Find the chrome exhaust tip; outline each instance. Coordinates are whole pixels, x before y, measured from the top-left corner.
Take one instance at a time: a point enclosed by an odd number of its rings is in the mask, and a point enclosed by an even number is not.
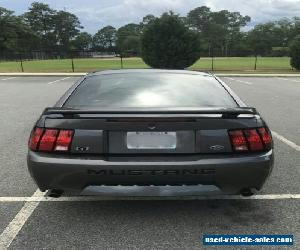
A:
[[[53,198],[57,198],[61,197],[61,196],[64,192],[63,190],[57,189],[51,189],[50,191],[49,189],[49,193],[48,196]]]
[[[249,197],[253,195],[254,195],[254,193],[251,188],[245,188],[241,190],[240,194],[245,197]]]

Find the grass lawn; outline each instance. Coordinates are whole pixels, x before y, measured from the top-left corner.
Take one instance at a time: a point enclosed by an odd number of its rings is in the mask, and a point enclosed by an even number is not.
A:
[[[289,57],[258,57],[257,70],[254,72],[254,67],[255,57],[219,57],[214,59],[214,71],[220,72],[224,71],[237,72],[261,73],[264,72],[268,73],[273,72],[287,72],[293,73],[289,61]],[[57,60],[47,60],[25,61],[23,63],[24,72],[72,72],[72,65],[70,59],[61,59]],[[75,72],[88,72],[109,69],[121,69],[120,58],[102,59],[90,58],[92,59],[74,59],[74,64]],[[8,62],[0,61],[0,72],[4,73],[13,72],[21,72],[21,67],[20,62]],[[123,68],[147,68],[148,66],[143,62],[141,58],[125,58],[123,61]],[[211,70],[211,58],[202,58],[189,68],[191,69],[209,71]]]

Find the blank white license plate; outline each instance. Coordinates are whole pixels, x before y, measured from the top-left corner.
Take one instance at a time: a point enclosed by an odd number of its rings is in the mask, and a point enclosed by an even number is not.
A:
[[[176,133],[177,132],[127,132],[127,148],[130,149],[176,149],[177,140]]]

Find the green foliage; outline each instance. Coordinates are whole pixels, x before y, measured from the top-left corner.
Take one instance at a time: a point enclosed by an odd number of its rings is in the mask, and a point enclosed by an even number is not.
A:
[[[36,38],[30,29],[23,23],[21,18],[13,15],[13,11],[8,10],[0,7],[0,31],[1,29],[0,36],[0,51],[7,52],[17,53],[22,51],[28,49],[32,48],[32,42],[36,40]]]
[[[56,44],[56,40],[54,32],[55,28],[55,19],[56,11],[50,8],[49,5],[37,2],[33,2],[30,7],[28,11],[24,13],[23,18],[25,23],[32,31],[38,39],[36,45],[36,49],[41,49],[48,50],[53,49],[55,44]]]
[[[151,22],[155,20],[156,18],[154,15],[150,14],[149,14],[145,16],[140,24],[141,27],[144,28],[146,26]]]
[[[4,8],[0,8],[0,31],[1,29],[0,36],[0,50],[3,51],[10,48],[15,44],[17,37],[17,35],[16,30],[18,26],[17,23],[18,23],[17,18],[13,15],[13,11],[10,11]]]
[[[248,33],[248,45],[252,50],[254,54],[255,55],[259,55],[263,56],[267,54],[271,51],[272,47],[272,43],[270,42],[273,38],[273,34],[270,29],[272,24],[270,23],[268,24],[255,26],[255,28]]]
[[[30,7],[28,11],[23,16],[25,21],[36,33],[38,35],[42,37],[54,31],[55,23],[55,19],[56,11],[50,8],[48,4],[38,3],[40,2],[33,2]]]
[[[256,25],[253,29],[248,32],[248,40],[247,38],[248,47],[252,49],[253,54],[265,56],[288,56],[289,54],[288,50],[284,48],[288,47],[288,45],[291,41],[297,34],[297,28],[300,33],[300,18],[298,24],[298,18],[288,19],[284,18],[277,21],[264,23],[265,24],[260,24]],[[283,49],[278,50],[274,50],[273,48],[281,48]]]
[[[281,57],[285,56],[289,54],[289,47],[272,47],[271,56],[277,57]]]
[[[215,12],[211,11],[209,7],[203,6],[195,9],[189,12],[186,19],[187,22],[190,27],[198,31],[201,36],[201,43],[204,50],[208,50],[208,54],[212,56],[213,52],[212,49],[221,51],[221,55],[226,56],[228,55],[230,51],[237,49],[238,43],[242,38],[240,30],[242,26],[243,28],[251,20],[249,16],[243,16],[238,12],[230,12],[226,10]]]
[[[64,11],[60,11],[56,13],[55,20],[55,28],[54,32],[56,39],[56,41],[59,45],[60,49],[64,51],[68,51],[70,49],[71,41],[80,33],[79,29],[83,28],[80,24],[80,22],[77,16],[68,12]]]
[[[122,49],[121,53],[123,57],[132,56],[136,56],[140,54],[140,37],[138,36],[127,36],[123,41],[122,45]]]
[[[300,70],[300,35],[297,35],[293,40],[290,45],[290,52],[291,60],[290,62],[292,67],[298,70]]]
[[[73,42],[73,45],[76,50],[87,50],[91,48],[93,39],[91,35],[89,33],[85,32],[80,32],[76,37]]]
[[[120,53],[123,55],[125,54],[129,54],[133,53],[133,55],[138,55],[140,51],[140,38],[142,30],[142,29],[141,25],[132,23],[126,25],[119,28],[117,32],[117,39],[116,44]],[[130,41],[134,41],[134,42],[131,46],[129,43]]]
[[[52,52],[54,56],[59,55],[64,56],[64,54],[69,55],[72,50],[86,50],[93,49],[99,51],[117,52],[125,56],[139,56],[141,53],[141,36],[158,20],[154,15],[150,14],[146,15],[139,24],[130,23],[121,27],[117,30],[111,26],[107,26],[100,29],[91,39],[91,35],[86,32],[79,32],[82,28],[79,20],[76,15],[70,13],[65,11],[60,11],[53,9],[47,4],[39,2],[33,2],[30,6],[27,12],[19,16],[15,15],[13,11],[0,7],[0,52],[1,56],[6,54],[15,57],[22,53],[29,54],[33,51],[39,51]],[[283,18],[279,20],[256,25],[254,28],[247,32],[243,31],[242,28],[247,25],[250,20],[250,16],[244,16],[237,12],[231,12],[227,10],[223,10],[214,12],[209,8],[205,6],[201,6],[194,9],[189,12],[186,17],[178,17],[175,26],[174,31],[178,31],[185,25],[192,31],[187,34],[197,33],[200,38],[196,39],[201,46],[202,52],[202,56],[248,56],[252,55],[273,56],[288,56],[290,52],[286,49],[294,38],[300,34],[300,17],[288,18]],[[158,39],[152,38],[148,38],[156,41],[157,47],[169,47],[161,43],[165,37],[160,33]],[[175,49],[179,50],[178,46],[172,45]],[[158,35],[153,31],[153,37]],[[168,35],[170,31],[166,31],[166,36]]]
[[[93,39],[93,47],[96,49],[103,49],[107,48],[112,49],[113,45],[114,47],[116,43],[116,32],[117,32],[115,28],[111,26],[106,26],[98,31],[94,36]]]
[[[30,28],[33,33],[39,40],[36,44],[35,48],[45,50],[52,50],[57,49],[63,51],[67,51],[71,49],[72,42],[79,33],[79,29],[81,29],[80,21],[77,16],[68,12],[64,11],[57,11],[50,8],[49,5],[37,2],[33,2],[31,6],[27,12],[23,15],[24,23]]]
[[[143,33],[141,42],[142,50],[142,57],[146,64],[155,68],[166,68],[183,69],[188,67],[195,63],[200,58],[200,44],[199,37],[197,33],[187,28],[182,21],[179,16],[175,15],[172,13],[169,14],[165,13],[161,17],[154,20],[147,26]]]

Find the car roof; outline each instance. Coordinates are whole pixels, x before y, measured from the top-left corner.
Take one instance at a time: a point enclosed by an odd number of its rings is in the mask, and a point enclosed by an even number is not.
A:
[[[88,76],[96,76],[100,75],[117,74],[136,73],[161,73],[180,74],[198,75],[200,76],[213,76],[210,74],[205,72],[201,72],[189,70],[176,70],[158,69],[116,69],[114,70],[109,70],[99,71],[93,72],[88,74]]]

